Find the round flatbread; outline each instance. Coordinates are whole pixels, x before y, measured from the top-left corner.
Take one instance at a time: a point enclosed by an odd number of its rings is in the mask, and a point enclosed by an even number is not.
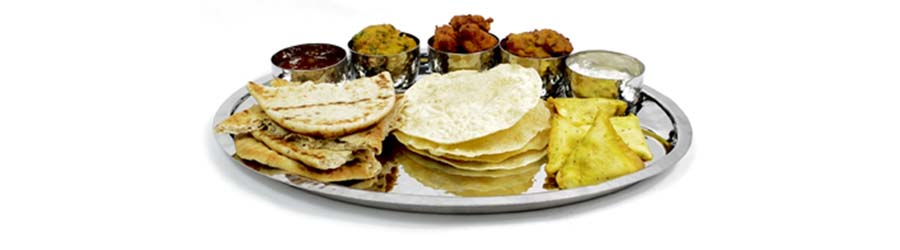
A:
[[[512,157],[529,151],[545,149],[549,143],[549,129],[540,133],[527,143],[523,148],[513,151],[497,154],[493,154],[481,155],[474,157],[456,156],[458,155],[447,154],[440,156],[443,158],[460,161],[468,161],[490,163],[498,163],[506,160]]]
[[[473,140],[511,127],[540,102],[542,80],[535,70],[511,64],[501,64],[486,72],[458,71],[442,75],[431,75],[424,77],[405,92],[408,105],[404,111],[405,123],[399,130],[408,135],[441,144],[453,144]]]
[[[403,165],[403,169],[407,174],[426,186],[437,189],[445,190],[449,193],[459,196],[488,196],[511,195],[519,194],[528,190],[533,184],[533,178],[540,169],[540,163],[537,162],[521,168],[523,171],[515,174],[498,177],[483,177],[456,175],[440,170],[447,168],[453,168],[448,166],[441,166],[442,163],[433,161],[426,159],[415,160],[409,156],[414,154],[400,154],[397,159]]]
[[[496,162],[504,160],[513,154],[524,152],[523,149],[536,138],[538,134],[549,129],[550,111],[545,105],[537,105],[522,117],[514,126],[483,137],[468,141],[452,144],[442,144],[430,141],[426,139],[415,137],[402,132],[395,133],[396,138],[402,143],[409,146],[417,149],[426,151],[430,154],[438,156],[447,156],[447,158],[479,158],[486,155],[490,158],[495,159],[499,157],[489,157],[492,155],[504,155],[507,157],[492,162]],[[542,145],[537,145],[541,148],[547,145],[545,141]],[[535,143],[542,144],[541,139]],[[538,149],[538,148],[529,148],[529,150]]]
[[[506,160],[512,157],[528,151],[544,149],[548,146],[550,130],[548,129],[539,133],[533,138],[523,147],[513,151],[496,154],[490,154],[478,155],[474,157],[470,157],[451,154],[445,154],[439,156],[451,160],[464,161],[482,162],[489,163],[498,163]],[[415,148],[414,145],[400,138],[405,137],[409,137],[399,132],[394,134],[397,139],[406,146]],[[417,148],[419,150],[431,154],[431,151]]]
[[[445,163],[437,161],[413,152],[407,149],[401,149],[398,153],[397,158],[405,157],[424,165],[428,167],[447,174],[459,176],[474,177],[489,177],[496,178],[523,174],[531,171],[531,168],[527,167],[523,167],[510,169],[479,171],[474,171],[456,168]],[[535,165],[539,166],[546,161],[538,161],[528,165],[528,166]]]
[[[512,157],[504,161],[497,163],[492,163],[478,162],[453,160],[431,155],[413,148],[406,147],[407,149],[415,153],[460,169],[475,171],[500,170],[508,170],[518,168],[536,162],[540,161],[547,155],[547,151],[544,149],[528,151]]]

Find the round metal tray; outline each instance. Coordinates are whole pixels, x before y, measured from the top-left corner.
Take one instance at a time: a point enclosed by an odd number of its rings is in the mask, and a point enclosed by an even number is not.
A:
[[[687,117],[672,100],[650,87],[643,86],[641,101],[637,107],[637,112],[655,159],[649,162],[642,170],[597,185],[564,190],[548,189],[543,188],[544,176],[543,165],[531,179],[532,185],[528,190],[516,195],[491,196],[487,197],[466,197],[456,196],[438,188],[423,185],[406,173],[400,164],[393,189],[388,192],[378,192],[355,189],[342,185],[307,180],[301,181],[294,177],[262,171],[257,167],[236,158],[233,137],[226,134],[213,135],[225,152],[237,165],[253,169],[255,173],[311,193],[337,200],[365,206],[396,210],[432,213],[455,213],[459,214],[508,212],[530,210],[559,206],[602,196],[627,187],[658,174],[674,166],[688,151],[692,138],[692,129]],[[255,103],[244,87],[235,92],[221,105],[214,118],[214,126],[238,111],[248,108]],[[258,83],[268,83],[272,78],[268,76],[254,80]]]

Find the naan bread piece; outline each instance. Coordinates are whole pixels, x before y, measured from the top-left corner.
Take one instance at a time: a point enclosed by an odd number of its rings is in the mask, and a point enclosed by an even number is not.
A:
[[[216,126],[215,131],[217,133],[240,134],[255,131],[264,128],[264,121],[269,119],[256,104],[250,108],[234,114],[226,119]]]
[[[460,169],[475,171],[500,170],[508,170],[518,168],[539,161],[545,157],[548,152],[544,149],[528,151],[510,158],[504,161],[497,163],[471,162],[469,161],[460,161],[442,158],[437,156],[430,155],[425,152],[412,148],[407,147],[407,149],[415,153]]]
[[[371,191],[378,192],[387,192],[391,191],[397,179],[398,169],[396,160],[390,160],[392,161],[382,162],[382,169],[377,176],[372,178],[363,180],[352,184],[348,186],[351,188]]]
[[[603,114],[596,117],[593,125],[582,140],[576,146],[560,168],[556,175],[556,181],[561,189],[565,189],[598,184],[606,181],[615,178],[638,171],[644,167],[643,162],[638,155],[631,150],[618,135],[609,120],[610,116]]]
[[[235,114],[217,127],[221,127],[228,122],[229,127],[249,128],[253,127],[255,129],[241,129],[242,133],[250,133],[258,140],[277,152],[290,158],[297,160],[310,167],[325,170],[337,168],[353,159],[351,152],[361,150],[373,150],[376,154],[380,154],[383,147],[382,143],[389,133],[399,127],[403,120],[400,114],[401,105],[396,105],[389,114],[375,125],[365,130],[341,137],[326,139],[322,139],[294,133],[285,129],[270,119],[258,106],[254,105],[250,108]],[[398,95],[398,102],[403,102]]]
[[[543,101],[540,101],[541,105],[536,105],[521,118],[514,126],[483,137],[468,141],[452,144],[442,144],[430,141],[426,139],[416,137],[400,132],[394,133],[398,140],[405,144],[420,150],[424,150],[433,155],[440,156],[451,155],[469,158],[477,158],[483,155],[494,155],[517,151],[523,148],[541,132],[550,128],[550,110],[545,106]]]
[[[621,137],[628,147],[638,155],[643,161],[650,161],[653,157],[649,147],[646,142],[646,138],[641,129],[639,118],[632,114],[627,116],[617,117],[611,117],[610,121],[617,134]]]
[[[267,146],[280,154],[301,162],[305,165],[316,169],[325,170],[335,169],[354,159],[353,151],[347,150],[339,150],[317,149],[305,148],[292,141],[264,132],[264,129],[251,132],[253,137]]]
[[[356,157],[357,159],[339,168],[325,171],[307,167],[299,162],[285,156],[279,154],[266,146],[249,135],[242,134],[235,137],[235,141],[236,155],[242,159],[254,161],[271,167],[283,170],[291,174],[308,178],[324,182],[330,182],[367,179],[376,176],[381,168],[381,164],[375,158],[374,152],[370,151],[360,151]],[[297,179],[289,175],[289,178]]]
[[[393,108],[395,104],[395,94],[391,78],[389,73],[385,72],[375,76],[332,84],[328,83],[315,83],[309,82],[298,85],[292,85],[277,87],[264,86],[252,82],[247,85],[248,90],[266,114],[274,121],[283,127],[295,133],[318,137],[331,138],[346,135],[366,128],[376,123],[386,116]]]
[[[542,80],[535,70],[511,64],[501,64],[486,72],[464,71],[457,71],[442,75],[435,74],[423,77],[404,93],[409,103],[403,113],[406,118],[405,124],[398,130],[408,135],[440,144],[454,144],[477,139],[514,126],[530,110],[539,104],[542,88]]]
[[[387,136],[401,125],[403,120],[401,114],[400,116],[403,101],[401,96],[397,96],[397,104],[386,117],[370,128],[345,136],[327,139],[323,139],[300,134],[294,133],[282,127],[273,121],[256,105],[233,116],[246,116],[253,117],[252,121],[263,124],[256,130],[261,130],[271,137],[281,138],[294,144],[299,148],[316,149],[341,150],[356,150],[371,149],[375,150],[376,154],[380,154],[382,150],[382,143]],[[256,125],[244,124],[235,124],[235,126],[242,126],[247,127]],[[234,120],[249,121],[252,119],[236,119]],[[252,130],[243,133],[256,131]]]
[[[383,142],[388,135],[399,128],[403,124],[404,120],[402,112],[406,105],[405,99],[403,95],[397,95],[395,107],[381,120],[374,126],[368,129],[342,137],[335,138],[335,142],[346,145],[346,148],[355,150],[360,149],[373,149],[376,154],[381,154],[383,149]]]
[[[262,164],[255,161],[243,159],[235,155],[231,156],[237,160],[242,162],[243,164],[260,173],[269,176],[283,175],[288,173],[284,170],[270,167]]]
[[[533,184],[533,177],[540,168],[540,162],[536,162],[528,165],[521,168],[521,172],[511,175],[506,175],[499,177],[483,177],[455,175],[441,170],[454,168],[441,163],[423,158],[416,158],[423,161],[415,160],[409,156],[415,156],[414,152],[406,154],[400,154],[397,158],[406,173],[424,185],[433,188],[447,191],[448,193],[463,197],[513,195],[522,193],[528,190]]]
[[[275,79],[271,80],[270,85],[273,87],[294,86],[299,85],[310,83],[315,83],[312,81],[308,81],[300,82],[290,81],[279,78],[273,78]]]

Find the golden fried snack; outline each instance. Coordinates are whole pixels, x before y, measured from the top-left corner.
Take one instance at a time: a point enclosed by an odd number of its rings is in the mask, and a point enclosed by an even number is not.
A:
[[[489,33],[490,25],[493,20],[492,18],[485,18],[479,15],[459,15],[452,18],[449,25],[443,25],[435,28],[434,40],[431,45],[434,48],[441,51],[457,53],[470,53],[482,51],[492,48],[498,44],[498,40],[494,36]]]
[[[457,32],[449,25],[444,25],[442,26],[436,27],[435,32],[434,39],[432,47],[438,50],[456,52],[459,45],[458,44]]]
[[[479,15],[458,15],[451,18],[450,25],[456,30],[460,30],[463,25],[468,24],[475,24],[481,29],[485,31],[490,31],[490,25],[494,19],[490,18],[485,19],[485,18]]]
[[[493,47],[498,43],[497,39],[491,35],[486,31],[479,28],[479,26],[473,23],[469,23],[462,26],[459,30],[460,44],[465,52],[475,52],[484,50],[489,49]]]
[[[523,57],[544,58],[563,56],[571,53],[573,48],[568,38],[557,32],[550,29],[543,29],[534,31],[508,35],[503,46],[512,54]]]

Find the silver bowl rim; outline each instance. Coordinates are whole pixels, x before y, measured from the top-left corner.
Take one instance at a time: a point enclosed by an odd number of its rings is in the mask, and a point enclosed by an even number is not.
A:
[[[635,57],[625,53],[615,51],[607,50],[595,49],[593,50],[589,50],[579,51],[575,53],[570,54],[565,60],[566,69],[577,74],[586,76],[585,74],[571,69],[569,60],[574,60],[579,55],[590,53],[605,53],[612,54],[625,57],[632,59],[637,62],[640,67],[640,73],[635,75],[634,77],[638,77],[643,75],[646,71],[646,65],[642,61]]]

